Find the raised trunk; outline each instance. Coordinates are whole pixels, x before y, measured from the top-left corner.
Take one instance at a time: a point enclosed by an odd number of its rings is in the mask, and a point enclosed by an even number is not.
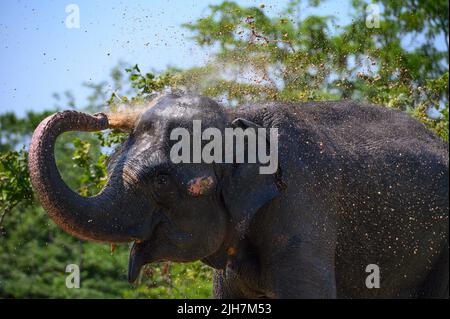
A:
[[[29,167],[31,182],[39,198],[42,205],[52,219],[64,230],[81,239],[108,242],[125,242],[142,239],[142,228],[145,224],[143,220],[130,215],[132,212],[122,211],[126,205],[123,201],[125,196],[121,179],[114,181],[114,186],[110,180],[107,185],[98,195],[91,197],[84,197],[71,190],[62,179],[57,169],[54,156],[54,145],[57,138],[61,133],[68,131],[98,131],[108,128],[108,119],[105,114],[90,115],[74,111],[65,111],[54,114],[42,121],[35,131],[32,138],[29,155]]]

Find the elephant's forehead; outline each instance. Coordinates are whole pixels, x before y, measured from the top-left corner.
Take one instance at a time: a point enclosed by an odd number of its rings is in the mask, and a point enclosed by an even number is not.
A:
[[[155,110],[155,115],[162,117],[175,118],[190,118],[195,116],[196,115],[200,114],[199,110],[197,109],[190,108],[186,106],[182,105],[175,105],[166,108],[158,109]]]
[[[141,118],[141,121],[145,122],[150,121],[166,120],[179,119],[188,119],[195,118],[201,114],[200,109],[191,107],[185,104],[175,102],[169,105],[165,103],[158,104],[152,108],[145,112]]]

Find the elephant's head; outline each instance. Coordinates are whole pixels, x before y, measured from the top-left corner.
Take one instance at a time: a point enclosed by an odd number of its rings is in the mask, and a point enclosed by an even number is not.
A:
[[[181,97],[168,95],[159,99],[154,106],[141,113],[133,126],[127,139],[111,156],[108,166],[108,183],[98,195],[91,197],[83,197],[72,191],[62,180],[56,166],[53,153],[54,144],[58,135],[65,131],[93,131],[102,130],[112,126],[105,114],[91,116],[80,112],[68,111],[57,113],[44,120],[35,131],[30,148],[29,165],[32,184],[49,216],[64,230],[81,239],[108,242],[134,242],[130,255],[129,280],[134,282],[142,265],[152,262],[165,260],[185,262],[206,258],[225,248],[231,237],[247,226],[253,215],[259,208],[278,194],[275,175],[260,175],[256,164],[181,163],[177,165],[171,161],[170,150],[175,142],[170,139],[172,129],[183,127],[192,133],[193,119],[202,120],[202,128],[213,127],[222,130],[234,120],[218,104],[207,98],[196,96]],[[233,121],[235,125],[246,125],[247,121]]]

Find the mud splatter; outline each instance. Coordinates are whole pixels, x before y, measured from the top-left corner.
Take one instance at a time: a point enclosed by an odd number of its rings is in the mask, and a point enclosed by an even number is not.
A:
[[[141,108],[136,110],[134,109],[129,109],[129,110],[117,113],[111,113],[107,114],[108,119],[110,128],[117,129],[125,131],[131,131],[134,127],[136,123],[137,120],[142,112]]]
[[[162,95],[161,95],[148,102],[140,104],[135,105],[131,105],[125,104],[120,105],[113,110],[107,113],[109,124],[109,128],[128,132],[132,130],[135,126],[141,114],[150,108],[153,107]]]

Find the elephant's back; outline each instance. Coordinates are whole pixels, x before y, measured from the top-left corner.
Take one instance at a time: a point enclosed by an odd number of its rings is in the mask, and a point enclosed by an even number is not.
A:
[[[294,103],[271,102],[267,103],[245,105],[241,107],[239,112],[258,114],[262,122],[271,121],[282,130],[286,129],[291,135],[296,133],[291,131],[297,129],[308,132],[311,137],[315,134],[330,141],[335,146],[337,151],[352,153],[369,153],[376,150],[386,148],[414,148],[418,145],[425,145],[428,150],[448,161],[448,144],[443,142],[437,135],[432,132],[422,123],[405,112],[390,108],[347,100],[340,101],[329,101]]]
[[[328,176],[334,176],[341,189],[349,189],[349,196],[363,198],[367,196],[372,199],[380,194],[389,195],[391,201],[401,203],[405,208],[408,203],[416,202],[420,199],[431,206],[448,207],[449,176],[448,165],[448,143],[446,143],[422,123],[404,112],[374,105],[357,103],[349,101],[306,103],[289,106],[289,113],[295,115],[300,136],[309,140],[306,146],[300,146],[312,154],[309,158],[310,167],[326,166],[329,171]],[[310,147],[311,142],[319,146]],[[298,144],[303,145],[301,139]]]
[[[377,156],[398,151],[428,152],[433,154],[448,165],[448,144],[443,142],[437,135],[432,132],[422,123],[404,112],[390,108],[350,101],[330,101],[328,102],[311,102],[289,105],[289,112],[295,116],[299,124],[320,135],[326,136],[333,145],[336,151],[340,151],[344,154],[367,156],[373,155]]]
[[[321,176],[332,178],[345,189],[347,184],[358,185],[364,190],[379,183],[385,187],[396,185],[398,190],[422,184],[421,188],[438,195],[448,201],[448,143],[446,143],[422,123],[406,113],[385,107],[351,101],[326,101],[324,102],[287,103],[269,103],[251,106],[241,111],[258,114],[260,124],[277,127],[279,132],[279,157],[282,166],[292,166],[287,171],[299,166],[307,167],[309,176],[316,181],[320,181]]]

